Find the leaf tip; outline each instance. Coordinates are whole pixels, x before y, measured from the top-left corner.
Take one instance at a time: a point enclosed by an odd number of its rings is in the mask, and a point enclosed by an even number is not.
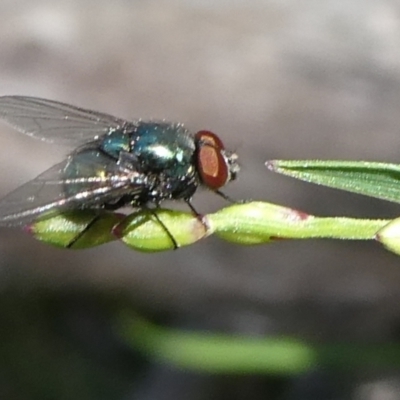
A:
[[[266,162],[265,165],[267,168],[269,170],[273,172],[279,171],[277,170],[279,169],[277,164],[277,160],[270,160]]]

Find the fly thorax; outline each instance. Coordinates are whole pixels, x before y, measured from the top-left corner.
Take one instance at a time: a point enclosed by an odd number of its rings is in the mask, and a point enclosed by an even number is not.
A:
[[[132,135],[133,140],[131,144],[132,151],[138,158],[141,170],[145,174],[155,176],[157,181],[155,186],[158,197],[163,199],[174,198],[182,198],[182,192],[194,192],[192,183],[198,179],[194,162],[195,145],[194,139],[186,129],[180,124],[152,123],[141,122],[138,126],[136,130]]]
[[[120,153],[123,152],[129,153],[130,149],[130,138],[129,134],[127,134],[125,130],[121,128],[122,129],[111,130],[103,139],[100,145],[101,150],[112,157],[112,158],[119,159]]]

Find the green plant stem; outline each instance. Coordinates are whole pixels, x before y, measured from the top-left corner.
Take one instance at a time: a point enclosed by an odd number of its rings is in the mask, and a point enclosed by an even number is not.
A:
[[[70,247],[73,242],[73,248],[86,248],[105,243],[109,241],[119,239],[129,246],[137,250],[149,252],[171,250],[175,248],[170,235],[174,237],[180,247],[189,245],[212,234],[230,242],[245,245],[265,244],[276,239],[313,239],[374,240],[383,227],[389,224],[392,220],[379,220],[338,217],[317,217],[298,210],[266,202],[254,201],[249,203],[235,204],[224,208],[214,213],[205,215],[206,225],[191,213],[162,209],[158,209],[150,213],[146,210],[136,212],[125,218],[119,214],[104,212],[94,218],[97,223],[93,224],[93,211],[84,210],[61,214],[52,218],[38,221],[28,229],[37,239],[62,247]],[[168,232],[160,224],[161,219]],[[159,219],[153,217],[156,212]]]
[[[318,238],[352,240],[372,240],[380,229],[392,220],[380,220],[339,217],[318,217],[293,209],[265,202],[252,202],[228,207],[207,216],[215,234],[229,241],[245,244],[257,244],[264,243],[276,238],[287,239],[307,239]]]
[[[297,239],[325,238],[330,239],[353,240],[370,240],[374,238],[378,230],[388,224],[392,220],[374,220],[338,217],[312,217],[302,222],[300,221],[293,232],[291,232],[291,238]]]

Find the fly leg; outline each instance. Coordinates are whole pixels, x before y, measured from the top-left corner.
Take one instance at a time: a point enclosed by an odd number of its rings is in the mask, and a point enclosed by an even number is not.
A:
[[[158,203],[157,205],[158,206],[154,209],[147,206],[143,206],[143,208],[147,209],[153,216],[157,221],[163,229],[170,239],[172,243],[174,248],[172,249],[176,250],[180,247],[176,240],[168,228],[159,217],[156,212],[156,211],[159,207]]]
[[[242,204],[247,203],[252,201],[250,200],[235,200],[230,197],[224,193],[219,190],[214,190],[214,194],[215,193],[221,197],[225,200],[232,204]]]
[[[229,202],[230,203],[234,204],[238,202],[234,200],[230,197],[224,193],[219,190],[215,190],[214,192],[225,200]]]
[[[206,218],[204,215],[199,213],[193,205],[190,198],[184,200],[188,206],[191,210],[193,214],[203,225],[206,231],[207,231],[211,228],[210,227]]]
[[[100,213],[98,213],[98,214],[94,216],[92,220],[87,224],[85,228],[74,237],[66,246],[66,248],[72,248],[73,245],[90,229],[98,221],[100,217]]]

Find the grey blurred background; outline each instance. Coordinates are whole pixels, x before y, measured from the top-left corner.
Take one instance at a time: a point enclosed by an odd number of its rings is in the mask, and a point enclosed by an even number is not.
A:
[[[0,0],[0,94],[18,94],[46,97],[129,118],[153,118],[180,121],[194,131],[207,128],[221,135],[227,147],[238,151],[243,169],[238,181],[231,184],[226,192],[235,199],[259,199],[297,208],[314,214],[389,218],[399,215],[399,206],[304,183],[268,172],[263,164],[269,159],[300,159],[304,158],[399,161],[400,99],[400,2],[393,0],[295,0],[177,1],[79,0],[53,1]],[[257,377],[230,379],[180,372],[166,366],[149,363],[135,375],[132,360],[124,364],[103,318],[105,298],[121,298],[147,315],[154,315],[172,326],[257,335],[288,334],[307,340],[398,341],[400,330],[400,260],[374,243],[347,243],[322,241],[288,242],[249,248],[229,244],[212,237],[186,249],[162,254],[139,254],[117,243],[83,251],[57,250],[18,231],[0,230],[0,339],[0,397],[12,399],[120,399],[267,399],[400,399],[396,371],[341,376],[324,371],[288,380]],[[0,196],[29,180],[64,157],[67,150],[26,138],[2,124],[0,132]],[[223,200],[205,191],[194,198],[197,208],[206,214],[223,206]],[[57,353],[62,335],[63,355]],[[54,340],[54,350],[45,347]],[[55,357],[59,365],[49,367]],[[9,346],[19,349],[13,354]]]

